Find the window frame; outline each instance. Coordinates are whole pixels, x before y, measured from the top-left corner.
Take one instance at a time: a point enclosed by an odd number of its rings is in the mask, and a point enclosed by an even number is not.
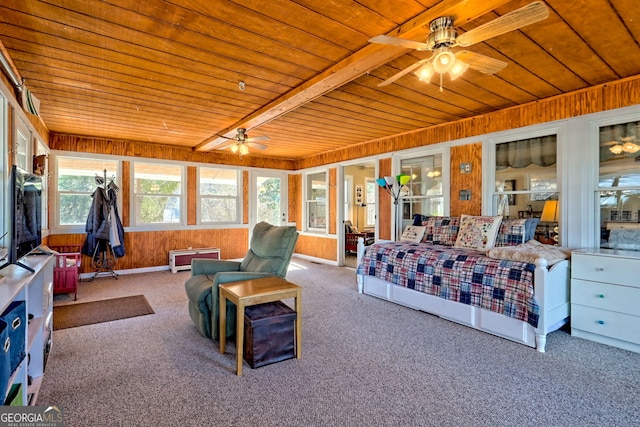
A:
[[[304,220],[304,230],[311,233],[328,233],[328,225],[329,214],[328,210],[329,200],[329,184],[328,180],[329,172],[327,169],[320,169],[318,170],[309,171],[304,174],[303,199],[304,197],[304,212],[303,216]],[[324,178],[324,189],[325,193],[324,208],[324,215],[325,221],[324,225],[317,227],[312,227],[310,218],[311,204],[320,205],[316,199],[311,199],[310,189],[311,185],[310,178],[322,174]]]
[[[223,168],[206,165],[206,166],[197,166],[197,200],[196,204],[197,214],[197,225],[212,226],[234,224],[242,224],[243,186],[243,174],[241,169],[235,168]],[[233,171],[236,175],[236,196],[229,196],[203,195],[201,186],[202,180],[202,176],[201,172],[204,170],[210,170]],[[202,218],[204,217],[202,210],[203,208],[202,199],[236,199],[236,205],[235,220],[231,221],[206,221]]]
[[[115,156],[100,156],[97,158],[93,155],[89,155],[84,153],[52,151],[50,154],[50,162],[55,165],[54,170],[51,175],[55,183],[50,190],[53,197],[50,200],[50,207],[51,211],[49,229],[56,234],[86,233],[86,220],[84,224],[60,224],[60,211],[61,205],[60,198],[61,194],[69,194],[59,192],[60,170],[58,163],[59,159],[63,158],[70,159],[82,159],[95,160],[105,162],[115,162],[115,170],[116,180],[122,176],[122,161]],[[118,191],[116,200],[116,204],[120,213],[122,204],[122,194]],[[95,173],[98,174],[102,171],[96,170]],[[89,195],[89,197],[93,194],[93,190]]]
[[[144,159],[146,160],[132,160],[130,163],[130,174],[131,178],[130,193],[130,225],[131,229],[136,231],[155,230],[161,229],[166,230],[183,228],[187,226],[187,190],[186,186],[187,180],[187,164],[174,161],[163,161],[162,163]],[[179,195],[173,194],[162,194],[140,193],[136,192],[136,182],[135,167],[139,164],[161,166],[175,167],[180,169],[180,191]],[[140,222],[137,215],[138,209],[138,195],[162,196],[179,197],[179,220],[176,222],[164,222],[146,223]]]

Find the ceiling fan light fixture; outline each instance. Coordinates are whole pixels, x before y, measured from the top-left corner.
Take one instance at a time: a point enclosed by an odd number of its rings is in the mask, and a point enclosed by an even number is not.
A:
[[[237,143],[233,143],[235,144],[231,145],[230,150],[231,148],[232,153],[234,153],[234,154],[238,152],[238,145]]]
[[[415,75],[420,79],[418,80],[423,81],[429,83],[435,71],[431,63],[429,62],[423,66],[418,69],[415,73]]]
[[[458,59],[456,59],[454,64],[449,71],[450,77],[452,81],[456,79],[460,76],[469,68],[469,64],[466,63]]]
[[[239,151],[240,155],[247,155],[249,152],[248,146],[244,144],[240,144],[239,147]]]
[[[640,150],[640,146],[632,142],[625,142],[623,145],[623,151],[631,153],[635,153]]]
[[[435,54],[433,62],[433,67],[435,71],[440,74],[443,74],[449,71],[453,66],[456,60],[455,55],[446,47],[441,49]]]

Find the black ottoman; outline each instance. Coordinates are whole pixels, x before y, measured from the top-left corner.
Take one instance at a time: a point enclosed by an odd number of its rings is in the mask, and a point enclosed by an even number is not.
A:
[[[294,334],[297,313],[281,301],[273,302],[250,306],[245,308],[243,358],[253,369],[258,367],[295,357]]]

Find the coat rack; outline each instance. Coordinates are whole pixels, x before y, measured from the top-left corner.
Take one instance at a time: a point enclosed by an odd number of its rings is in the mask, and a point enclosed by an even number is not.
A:
[[[95,271],[90,281],[101,275],[109,275],[117,279],[118,275],[114,270],[117,262],[117,258],[113,250],[111,238],[112,234],[112,203],[115,203],[115,200],[110,200],[109,191],[117,192],[119,189],[115,183],[115,176],[107,182],[107,170],[105,169],[102,176],[96,174],[95,181],[98,187],[101,191],[104,198],[104,202],[97,202],[95,195],[92,210],[100,208],[104,210],[104,206],[96,206],[97,203],[107,203],[106,214],[104,219],[109,235],[109,239],[98,239],[91,257],[92,261],[92,265]]]

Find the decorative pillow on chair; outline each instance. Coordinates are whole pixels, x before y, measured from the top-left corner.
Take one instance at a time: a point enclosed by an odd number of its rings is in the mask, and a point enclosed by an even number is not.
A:
[[[402,234],[400,240],[402,242],[407,242],[420,243],[422,239],[426,229],[426,227],[422,226],[416,226],[410,225],[405,228]]]
[[[472,216],[463,214],[461,216],[460,227],[454,247],[480,249],[488,249],[493,248],[500,225],[502,220],[502,216],[497,216],[493,217],[487,216]]]

